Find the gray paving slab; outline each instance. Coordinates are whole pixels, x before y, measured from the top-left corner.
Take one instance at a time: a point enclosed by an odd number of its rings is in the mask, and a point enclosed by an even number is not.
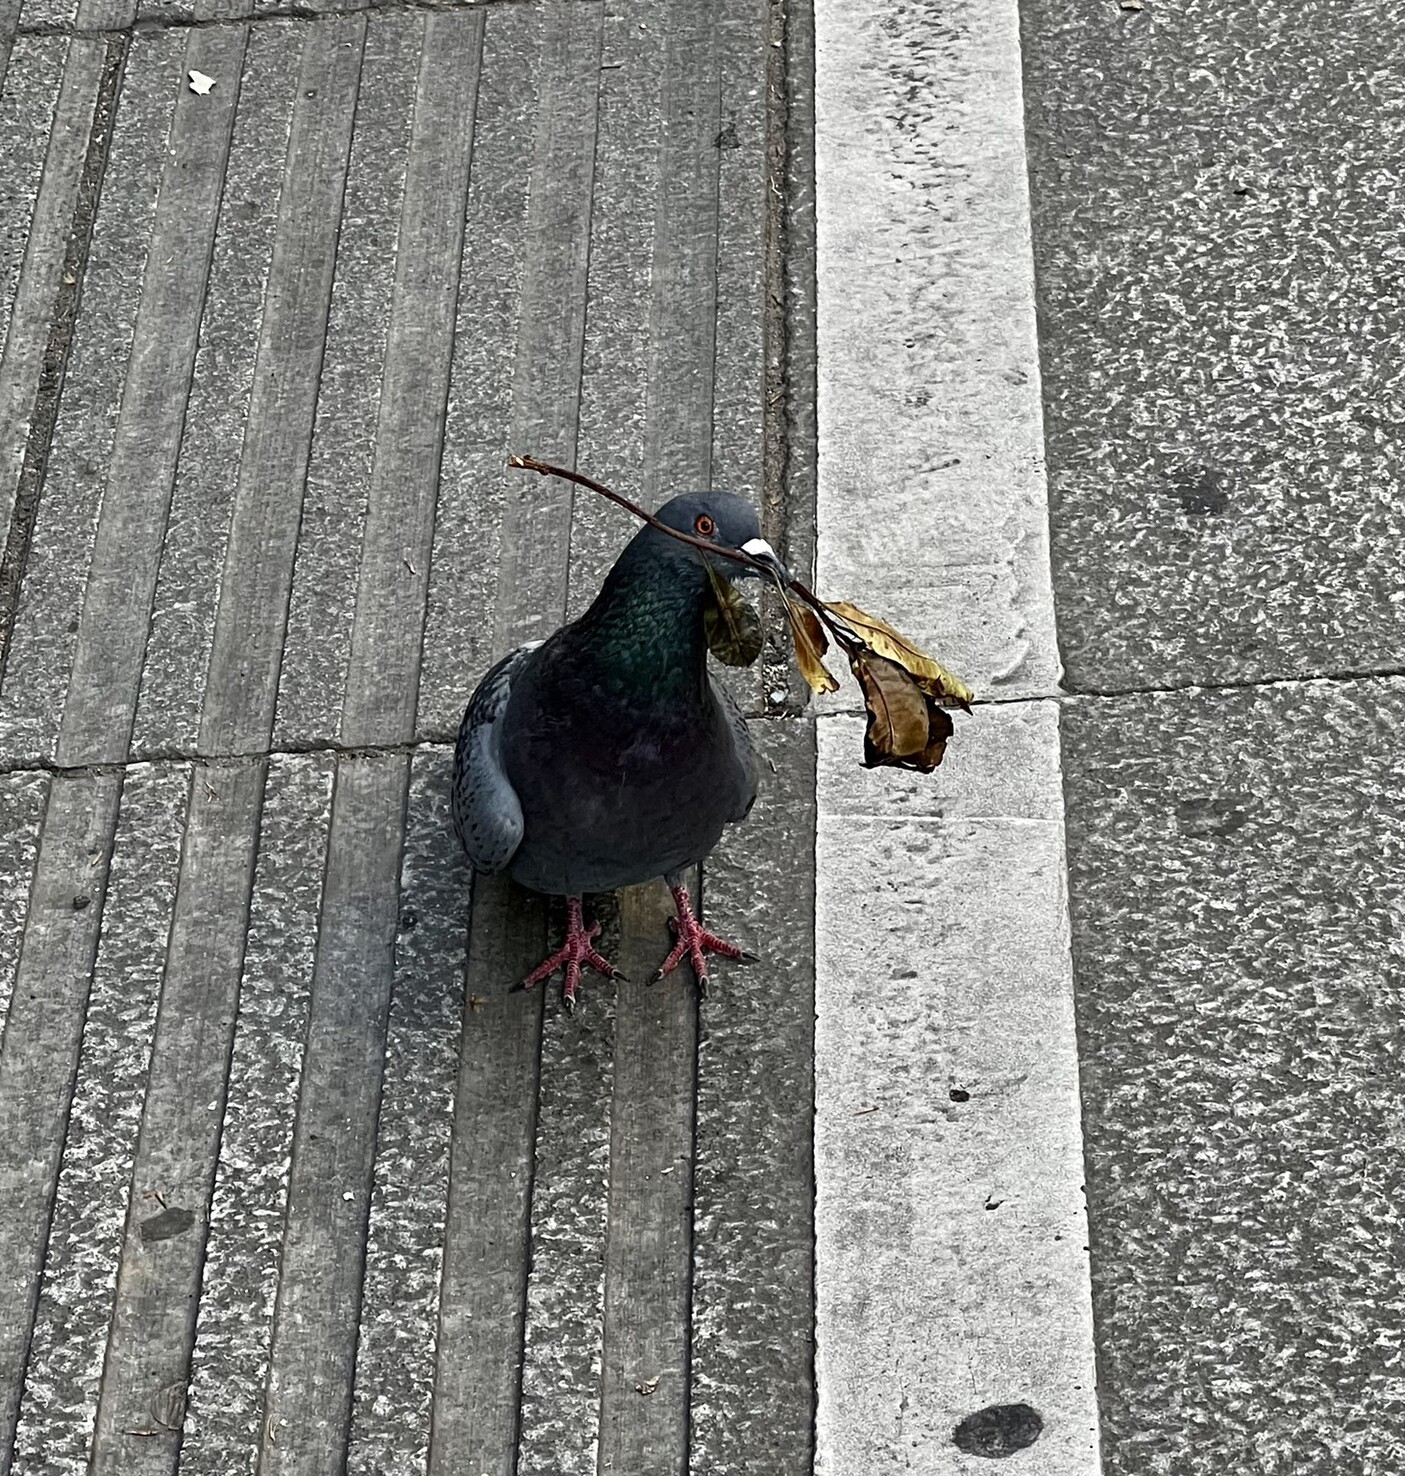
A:
[[[334,771],[333,757],[326,753],[269,760],[218,1163],[212,1199],[192,1367],[189,1406],[180,1452],[180,1470],[188,1476],[252,1476],[265,1428],[276,1439],[278,1426],[268,1427],[264,1401],[295,1118],[314,967]]]
[[[602,1248],[609,1176],[609,1121],[599,1105],[610,1100],[613,1060],[609,989],[579,1032],[554,1009],[540,1038],[535,1142],[531,1146],[531,1253],[523,1274],[519,1426],[516,1460],[524,1468],[583,1473],[596,1468],[604,1281]],[[581,387],[603,12],[598,6],[551,5],[541,13],[539,65],[542,75],[534,133],[508,437],[510,446],[546,445],[545,459],[575,459]],[[565,617],[574,488],[530,480],[512,489],[505,504],[498,549],[498,595],[493,619],[495,650],[549,634]],[[504,978],[477,975],[470,966],[466,988],[479,996],[503,988]],[[516,1151],[523,1145],[514,1133],[503,1146]],[[542,936],[529,915],[527,938]],[[490,1463],[505,1453],[489,1449]]]
[[[161,156],[175,101],[175,90],[167,84],[182,64],[185,37],[167,34],[133,39],[127,61],[127,86],[121,96],[81,289],[83,322],[76,328],[34,526],[0,688],[0,725],[6,761],[53,760],[81,618],[86,584],[121,404],[161,177],[151,161]]]
[[[70,43],[39,192],[0,361],[0,498],[6,541],[0,560],[0,676],[6,661],[52,443],[59,397],[65,377],[93,229],[93,220],[107,159],[127,43],[123,36],[76,38]]]
[[[687,1472],[689,1459],[690,1347],[694,1133],[697,1062],[698,1006],[686,972],[651,985],[673,909],[671,896],[661,882],[620,893],[619,941],[614,957],[627,979],[619,982],[613,1024],[614,1050],[607,1159],[609,1179],[604,1240],[604,1295],[599,1372],[598,1467],[604,1470],[654,1469],[660,1472]],[[687,883],[697,893],[696,874]]]
[[[527,973],[546,951],[546,909],[500,878],[474,880],[464,982],[464,1009],[453,1129],[429,1469],[438,1476],[473,1468],[504,1476],[515,1472],[522,1376],[527,1267],[544,992],[507,996],[503,986]],[[466,221],[455,350],[448,402],[420,697],[420,725],[452,727],[499,637],[498,548],[513,533],[503,520],[518,503],[502,472],[512,435],[514,371],[520,336],[548,333],[559,319],[530,324],[521,286],[533,271],[526,225],[529,191],[544,176],[543,138],[535,122],[542,93],[564,82],[538,64],[546,21],[543,11],[524,7],[493,10],[486,21]],[[569,199],[566,220],[579,221],[580,205]],[[502,584],[504,602],[515,598],[512,585]],[[547,353],[563,354],[560,344],[546,342]]]
[[[546,904],[499,878],[475,878],[472,890],[472,923],[468,934],[463,1025],[452,1142],[429,1471],[435,1476],[453,1476],[476,1465],[490,1476],[515,1476],[521,1390],[527,1263],[524,1247],[529,1246],[544,992],[505,993],[503,982],[523,977],[546,953]]]
[[[1402,668],[1398,400],[1398,80],[1380,61],[1398,44],[1399,20],[1365,6],[1275,6],[1231,13],[1200,4],[1069,16],[1037,1],[1024,6],[1024,40],[1058,616],[1068,687],[1123,697],[1065,704],[1065,767],[1105,1464],[1110,1472],[1390,1470],[1401,1463],[1397,1385],[1384,1367],[1402,1338],[1391,1185],[1395,1100],[1381,1061],[1396,1051],[1397,945],[1385,920],[1399,905],[1389,861],[1398,847],[1398,683],[1347,678]]]
[[[269,273],[278,232],[290,128],[300,69],[301,38],[292,26],[272,23],[250,30],[212,254],[173,491],[162,548],[132,739],[135,752],[196,751],[212,643],[250,413],[264,305],[269,292],[282,290],[281,279],[270,284]]]
[[[21,0],[6,0],[0,12],[0,85],[3,85],[5,70],[18,26]]]
[[[1405,660],[1405,615],[1399,602],[1400,474],[1399,281],[1401,79],[1381,66],[1404,42],[1401,17],[1369,5],[1270,5],[1228,13],[1209,3],[1078,13],[1037,0],[1024,6],[1024,34],[1060,635],[1070,684],[1091,691],[1400,669]]]
[[[419,731],[452,734],[494,647],[493,611],[498,591],[497,557],[504,509],[522,495],[520,475],[507,479],[502,463],[515,451],[510,428],[515,354],[523,314],[524,232],[533,164],[539,92],[546,79],[537,64],[543,14],[532,6],[503,6],[487,13],[475,124],[475,155],[470,172],[451,383],[448,395],[419,696]]]
[[[199,740],[205,752],[250,752],[267,747],[272,732],[308,458],[365,36],[365,17],[352,16],[302,30],[302,53],[275,242],[240,466],[240,483],[231,524],[215,629]]]
[[[26,1366],[40,1279],[75,1086],[74,1078],[108,877],[111,839],[121,781],[112,775],[97,778],[58,778],[37,794],[19,795],[12,844],[19,843],[22,874],[32,869],[19,893],[27,903],[25,919],[14,935],[21,949],[5,1020],[4,1051],[0,1059],[0,1118],[5,1125],[0,1171],[5,1187],[0,1232],[13,1272],[4,1282],[0,1342],[0,1421],[0,1464],[10,1464]],[[42,830],[36,856],[25,843],[37,827],[42,804]]]
[[[60,28],[72,24],[77,16],[79,8],[78,0],[19,0],[17,23],[23,27],[45,27]]]
[[[543,1040],[536,1006],[515,998],[507,1008],[495,1001],[514,974],[505,973],[496,939],[498,913],[490,902],[486,952],[474,945],[481,919],[475,902],[465,989],[500,1015],[484,1031],[465,1026],[463,1056],[520,1102],[525,1048],[541,1092],[533,1113],[534,1142],[513,1128],[488,1145],[482,1168],[506,1178],[516,1192],[491,1197],[494,1217],[475,1238],[468,1278],[495,1271],[514,1291],[492,1306],[471,1295],[468,1308],[497,1328],[474,1338],[470,1351],[508,1362],[508,1388],[475,1358],[472,1387],[498,1387],[511,1412],[521,1397],[521,1418],[451,1421],[434,1452],[450,1471],[457,1458],[486,1466],[575,1472],[595,1466],[602,1276],[599,1258],[608,1171],[608,1122],[580,1114],[580,1104],[608,1101],[611,1035],[596,1022],[567,1050],[560,1024]],[[488,423],[505,436],[489,481],[503,487],[505,455],[515,446],[546,445],[545,457],[574,461],[586,297],[602,7],[553,4],[515,31],[537,56],[537,99],[520,220],[518,317],[506,420]],[[571,543],[571,498],[564,484],[531,486],[516,486],[506,492],[497,542],[497,599],[476,616],[490,630],[494,652],[549,633],[564,616]],[[543,940],[541,909],[530,909],[505,938],[519,978]],[[477,1177],[471,1164],[464,1182],[453,1178],[450,1219],[458,1218],[459,1183],[473,1194]],[[486,1064],[477,1046],[509,1044],[501,1067]],[[460,1107],[455,1132],[481,1132],[462,1107],[477,1107],[477,1094]],[[512,1238],[526,1214],[530,1194],[531,1249]],[[462,1318],[464,1309],[448,1298],[445,1318]],[[494,1243],[507,1240],[508,1263]],[[441,1390],[447,1350],[441,1349]],[[487,41],[500,19],[492,16]]]
[[[646,407],[637,387],[647,381],[655,200],[662,119],[660,109],[663,27],[649,24],[643,6],[610,5],[605,12],[598,100],[598,134],[594,164],[590,253],[591,295],[601,309],[588,315],[582,349],[581,403],[577,442],[578,463],[607,484],[642,492]],[[568,588],[567,613],[573,618],[593,599],[592,577],[615,557],[628,531],[601,499],[580,497],[573,510],[572,547],[580,572]]]
[[[597,127],[603,6],[562,3],[543,7],[539,62],[544,80],[538,99],[532,166],[534,187],[527,196],[524,228],[527,244],[520,286],[508,446],[541,446],[540,459],[568,465],[575,463],[581,392],[581,369]],[[498,651],[549,635],[564,619],[570,550],[569,529],[575,489],[559,479],[536,479],[509,472],[510,488],[497,564],[499,598],[494,636]]]
[[[1092,1476],[1099,1468],[1072,964],[1069,954],[1057,701],[1059,668],[1049,564],[1017,4],[962,3],[905,9],[824,2],[814,10],[818,389],[817,585],[875,605],[972,683],[980,704],[958,729],[940,770],[923,778],[891,768],[860,769],[863,718],[822,706],[817,747],[815,1114],[816,1471],[978,1471],[997,1450],[970,1449],[954,1433],[983,1408],[1036,1410],[1035,1443],[1013,1459],[1039,1476]],[[855,703],[847,683],[829,702]]]
[[[376,455],[376,431],[382,395],[382,371],[391,316],[401,212],[423,36],[421,23],[398,16],[374,19],[368,27],[336,257],[326,339],[282,659],[274,734],[278,745],[306,744],[337,734],[346,685],[360,556]]]
[[[758,6],[719,4],[712,17],[718,84],[718,128],[709,140],[704,131],[698,141],[701,150],[711,145],[717,165],[716,325],[713,361],[713,438],[710,475],[713,485],[728,488],[761,502],[767,406],[757,374],[764,374],[764,337],[779,332],[774,316],[768,331],[762,314],[755,312],[755,294],[767,273],[766,240],[779,197],[765,184],[764,208],[758,202],[757,172],[769,163],[771,33]]]
[[[1095,1306],[1101,1326],[1099,1374],[1108,1472],[1394,1470],[1405,1456],[1398,1360],[1405,1320],[1400,1269],[1401,1015],[1405,773],[1398,739],[1405,685],[1400,681],[1321,681],[1069,703],[1064,722],[1071,889],[1086,1111]]]
[[[95,1472],[175,1472],[179,1459],[179,1421],[161,1403],[172,1398],[184,1409],[207,1233],[247,931],[266,765],[256,762],[194,769],[181,851],[180,868],[132,1170],[132,1183],[89,1469]]]
[[[751,824],[726,836],[704,868],[703,899],[708,916],[761,962],[726,974],[702,1016],[699,1040],[690,1375],[690,1470],[723,1473],[786,1473],[809,1470],[813,1446],[813,1156],[815,939],[813,911],[796,897],[813,897],[815,728],[803,720],[773,720],[754,725],[766,766]]]
[[[468,12],[426,17],[399,239],[391,324],[382,374],[381,410],[363,542],[340,738],[348,745],[406,742],[414,736],[443,424],[440,408],[448,394],[464,217],[483,33],[483,14]]]
[[[39,838],[49,791],[49,776],[43,773],[22,772],[0,776],[0,875],[0,1035],[12,995],[29,906]]]
[[[136,767],[125,775],[66,779],[56,790],[86,837],[73,850],[53,908],[66,904],[77,925],[98,933],[95,962],[83,956],[93,943],[83,942],[75,966],[64,963],[33,997],[37,1028],[32,1050],[42,1054],[31,1068],[16,1046],[12,1011],[2,1060],[46,1105],[44,1112],[27,1109],[42,1138],[26,1152],[25,1196],[6,1196],[7,1206],[33,1202],[35,1239],[46,1242],[11,1468],[18,1473],[86,1472],[128,1206],[133,1160],[180,867],[180,852],[191,778],[187,765]],[[75,914],[68,892],[74,873],[100,876],[104,865],[110,866],[106,895]],[[7,1321],[23,1355],[24,1324]],[[43,1176],[32,1175],[31,1157],[52,1165]],[[26,1243],[10,1230],[6,1244]],[[144,1201],[155,1214],[162,1207],[153,1199]]]
[[[548,982],[545,1024],[541,1034],[538,1101],[532,1173],[530,1258],[525,1291],[518,1462],[520,1469],[560,1471],[565,1476],[588,1476],[599,1464],[606,1268],[605,1255],[609,1193],[616,1166],[611,1151],[611,1104],[616,1081],[615,987],[591,991],[591,1006],[578,1008],[576,1019],[566,1015]],[[560,927],[564,909],[551,908],[553,933]],[[602,934],[606,947],[617,941]]]
[[[660,135],[652,251],[650,347],[645,407],[644,483],[647,505],[655,506],[674,490],[712,485],[713,381],[717,344],[718,174],[720,111],[716,7],[706,4],[669,7],[657,23],[663,31],[661,106],[666,117]]]
[[[401,898],[377,1140],[375,1180],[369,1214],[367,1258],[347,1470],[372,1476],[384,1471],[426,1470],[430,1440],[449,1189],[450,1152],[464,995],[464,939],[471,871],[464,859],[444,853],[444,837],[450,830],[451,750],[426,746],[412,759],[405,846],[400,875]]]
[[[125,380],[75,642],[55,754],[61,763],[121,762],[127,756],[148,635],[151,606],[172,490],[217,212],[222,189],[247,33],[236,28],[189,32],[181,66],[225,79],[226,85],[202,97],[183,84],[183,74],[152,74],[148,85],[178,93],[164,147],[160,187]]]
[[[123,30],[133,26],[138,14],[137,0],[78,0],[76,15],[77,28],[89,30]],[[61,0],[42,0],[48,4],[61,3]],[[35,0],[26,0],[27,5]]]
[[[72,101],[63,118],[58,117],[68,44],[62,37],[20,37],[11,70],[4,72],[0,96],[0,156],[5,184],[0,192],[0,321],[4,326],[0,364],[0,527],[8,532],[49,323],[63,260],[65,239],[87,144],[87,130],[74,130]],[[21,270],[28,256],[31,260],[20,296]],[[41,181],[50,181],[41,206]],[[89,94],[89,123],[96,79]]]
[[[266,1415],[256,1470],[263,1476],[341,1469],[346,1461],[379,1106],[399,910],[397,884],[405,822],[409,761],[403,754],[340,758],[337,765],[304,1058],[299,1090],[269,1366]]]

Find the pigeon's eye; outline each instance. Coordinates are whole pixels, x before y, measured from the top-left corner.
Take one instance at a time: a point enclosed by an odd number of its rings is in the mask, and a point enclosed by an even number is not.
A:
[[[709,537],[715,532],[715,524],[713,518],[705,513],[698,515],[695,520],[694,527],[697,534],[704,537]]]

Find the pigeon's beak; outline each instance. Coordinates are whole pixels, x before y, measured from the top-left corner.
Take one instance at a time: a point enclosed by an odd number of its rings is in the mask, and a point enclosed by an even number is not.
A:
[[[740,546],[740,552],[745,553],[760,566],[777,584],[783,591],[790,581],[790,575],[767,541],[759,537],[748,541]]]

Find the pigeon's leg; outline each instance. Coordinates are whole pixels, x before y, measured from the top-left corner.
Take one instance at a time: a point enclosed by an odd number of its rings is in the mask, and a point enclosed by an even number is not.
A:
[[[567,897],[567,934],[562,946],[548,957],[514,987],[518,989],[525,989],[545,979],[558,968],[564,965],[563,1003],[568,1013],[574,1012],[577,989],[583,963],[608,977],[621,979],[625,976],[591,946],[591,940],[601,931],[598,921],[588,929],[584,926],[581,897]]]
[[[669,884],[677,911],[676,919],[670,919],[670,927],[676,938],[675,944],[651,980],[656,982],[675,969],[686,953],[690,962],[701,994],[706,996],[708,976],[704,952],[709,951],[739,962],[756,962],[755,956],[705,929],[694,915],[688,891],[682,883],[675,884],[670,877]]]

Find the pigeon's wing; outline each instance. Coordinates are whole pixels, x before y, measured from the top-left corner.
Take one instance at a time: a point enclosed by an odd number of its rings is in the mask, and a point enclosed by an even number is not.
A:
[[[508,704],[512,682],[528,655],[542,643],[533,641],[512,651],[487,672],[468,703],[458,734],[455,752],[452,806],[455,831],[476,870],[496,874],[509,864],[523,837],[523,819],[520,801],[506,774],[501,754],[503,720]]]
[[[714,679],[712,685],[725,717],[728,731],[732,739],[737,760],[740,767],[736,806],[728,817],[728,823],[736,823],[749,814],[757,794],[759,765],[753,741],[742,712],[727,689]]]

